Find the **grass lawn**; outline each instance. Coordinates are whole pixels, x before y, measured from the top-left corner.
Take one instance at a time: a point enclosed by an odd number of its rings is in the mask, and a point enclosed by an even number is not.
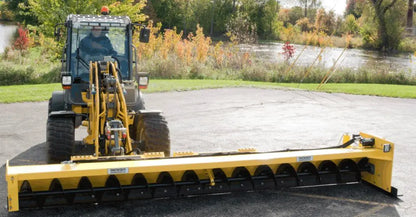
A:
[[[296,88],[307,90],[316,91],[318,84],[310,84],[284,83],[255,82],[249,81],[222,80],[151,80],[148,89],[143,92],[151,92],[184,91],[210,88],[233,87],[246,87],[269,88]],[[410,98],[416,98],[416,86],[404,85],[370,84],[327,84],[319,91],[367,95],[371,95],[391,97]],[[7,103],[31,101],[43,101],[47,100],[51,97],[51,93],[56,90],[61,90],[61,86],[58,82],[51,84],[27,85],[0,86],[0,103]]]
[[[61,90],[61,84],[57,83],[47,84],[25,85],[0,86],[0,103],[11,103],[15,102],[36,101],[43,101],[48,100],[51,96],[53,91],[57,90]]]

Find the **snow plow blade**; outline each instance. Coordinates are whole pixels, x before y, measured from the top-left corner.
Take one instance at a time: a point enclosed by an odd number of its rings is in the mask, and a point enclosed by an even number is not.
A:
[[[239,191],[249,191],[277,189],[304,186],[350,183],[364,181],[392,195],[397,197],[397,190],[391,186],[394,145],[390,142],[364,133],[350,137],[345,135],[343,139],[344,144],[334,147],[306,150],[290,150],[259,153],[252,149],[244,149],[237,152],[201,154],[193,153],[175,153],[173,157],[163,158],[163,154],[156,153],[138,156],[134,159],[129,156],[121,157],[91,158],[82,157],[74,158],[69,162],[58,164],[17,166],[10,166],[8,161],[6,168],[6,179],[8,187],[8,211],[17,211],[24,208],[34,208],[72,204],[89,203],[93,204],[134,199],[168,198]]]

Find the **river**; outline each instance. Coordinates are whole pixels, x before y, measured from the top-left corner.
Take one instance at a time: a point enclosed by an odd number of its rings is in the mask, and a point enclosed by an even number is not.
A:
[[[13,36],[15,33],[17,28],[16,25],[14,25],[6,23],[1,23],[0,21],[0,54],[4,52],[4,49],[8,46],[10,46]]]
[[[364,66],[371,67],[377,66],[388,67],[389,71],[395,72],[402,71],[409,72],[416,75],[416,57],[412,54],[405,54],[403,53],[395,55],[387,55],[379,52],[360,49],[347,49],[337,63],[337,67],[350,68],[356,69]],[[283,48],[283,43],[268,42],[252,45],[240,45],[240,49],[243,51],[248,52],[257,57],[272,62],[284,62]],[[319,57],[315,64],[327,67],[332,67],[333,64],[340,55],[344,49],[342,48],[328,47],[324,49],[320,59]],[[306,66],[312,64],[320,52],[322,48],[313,46],[306,46],[306,47],[302,54],[298,59],[297,64]],[[294,45],[295,49],[295,54],[289,61],[293,61],[303,49],[305,45]]]

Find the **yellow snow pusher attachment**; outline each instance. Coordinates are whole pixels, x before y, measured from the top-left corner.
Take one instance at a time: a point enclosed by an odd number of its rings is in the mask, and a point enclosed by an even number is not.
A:
[[[67,35],[61,76],[63,91],[54,92],[49,102],[46,142],[50,164],[16,166],[6,165],[6,177],[8,189],[8,211],[16,211],[20,209],[84,203],[101,203],[134,199],[165,198],[239,191],[249,191],[304,186],[350,183],[364,181],[396,196],[397,190],[391,186],[393,156],[394,146],[392,142],[362,133],[355,135],[344,135],[342,145],[333,147],[309,150],[289,150],[259,153],[252,149],[242,149],[235,152],[219,153],[202,153],[184,152],[171,154],[168,125],[160,112],[145,110],[140,90],[148,85],[148,76],[144,73],[138,73],[132,41],[132,36],[135,24],[131,23],[128,17],[120,16],[69,15],[65,24]],[[87,129],[88,134],[81,143],[75,142],[74,129],[82,125]],[[149,38],[149,30],[141,27],[140,42],[147,42]],[[61,35],[58,28],[57,35]]]
[[[238,191],[250,191],[270,189],[278,189],[291,187],[349,183],[365,181],[395,196],[397,195],[397,190],[391,186],[393,152],[394,148],[393,144],[385,140],[361,133],[352,138],[344,136],[345,143],[341,146],[314,150],[287,150],[279,152],[256,153],[251,150],[239,150],[238,152],[205,154],[189,153],[175,153],[173,157],[163,158],[163,153],[152,153],[135,156],[126,156],[94,158],[88,160],[67,162],[60,164],[25,166],[7,166],[8,198],[8,205],[9,211],[16,211],[20,208],[51,206],[67,204],[90,203],[101,203],[134,199],[167,198]]]

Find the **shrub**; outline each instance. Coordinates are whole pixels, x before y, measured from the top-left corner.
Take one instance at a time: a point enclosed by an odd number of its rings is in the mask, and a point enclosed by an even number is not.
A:
[[[21,27],[19,27],[18,30],[18,36],[13,44],[13,48],[20,51],[21,53],[29,48],[30,39],[29,36],[28,30],[25,29]]]
[[[295,52],[295,48],[294,46],[290,44],[291,43],[287,41],[287,43],[286,41],[282,48],[283,52],[282,54],[284,55],[285,61],[287,61],[291,58],[292,58]]]
[[[33,68],[29,67],[22,69],[18,69],[10,67],[0,66],[0,85],[24,84],[33,83],[34,72]]]

